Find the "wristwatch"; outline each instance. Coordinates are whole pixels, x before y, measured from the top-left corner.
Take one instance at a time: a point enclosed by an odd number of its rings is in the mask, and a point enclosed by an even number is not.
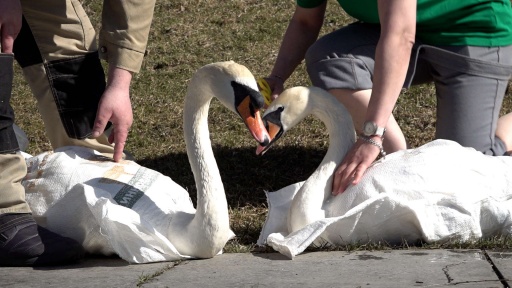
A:
[[[378,127],[378,125],[374,122],[370,121],[366,121],[363,125],[363,129],[362,133],[363,135],[368,137],[371,136],[378,136],[382,138],[386,130],[385,127]]]

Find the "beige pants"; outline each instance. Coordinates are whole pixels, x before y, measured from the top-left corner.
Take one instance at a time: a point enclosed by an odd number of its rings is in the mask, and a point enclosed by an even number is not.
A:
[[[38,109],[44,122],[47,135],[53,148],[70,145],[86,146],[107,154],[114,152],[105,135],[97,139],[89,139],[99,99],[105,89],[105,78],[101,64],[97,54],[96,33],[79,1],[74,0],[58,1],[37,1],[21,0],[24,18],[22,30],[15,43],[14,50],[15,57],[22,68],[23,74],[37,100]],[[0,143],[0,166],[0,213],[26,213],[31,211],[25,201],[25,191],[20,182],[26,173],[26,164],[22,157],[12,151],[5,152]]]

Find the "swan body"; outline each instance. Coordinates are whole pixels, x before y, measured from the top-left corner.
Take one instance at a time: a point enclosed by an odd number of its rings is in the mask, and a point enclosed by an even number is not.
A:
[[[228,240],[234,236],[229,225],[228,207],[223,185],[211,146],[207,120],[210,101],[215,97],[229,109],[241,116],[253,137],[263,144],[268,143],[268,136],[259,113],[264,104],[264,98],[259,94],[256,81],[247,68],[233,61],[209,64],[199,69],[189,83],[184,108],[184,132],[189,160],[194,176],[197,189],[197,208],[193,207],[187,191],[168,177],[130,161],[113,162],[96,151],[83,147],[65,147],[27,159],[28,173],[22,183],[27,190],[27,200],[37,219],[51,230],[80,241],[88,252],[107,254],[116,253],[129,262],[138,263],[193,258],[210,258],[220,253]]]
[[[324,122],[329,134],[329,149],[319,166],[305,182],[267,193],[269,212],[258,241],[260,245],[267,244],[291,258],[300,253],[310,245],[339,244],[362,241],[385,241],[389,243],[415,242],[419,240],[428,242],[452,240],[467,241],[490,236],[512,233],[512,157],[495,157],[487,156],[471,148],[465,148],[452,141],[437,140],[418,148],[393,153],[380,160],[367,170],[359,184],[350,187],[339,196],[331,196],[332,174],[354,142],[354,130],[347,110],[328,93],[318,88],[295,87],[284,91],[265,112],[264,117],[273,143],[306,116],[312,114]],[[271,145],[257,148],[259,153],[265,152]]]

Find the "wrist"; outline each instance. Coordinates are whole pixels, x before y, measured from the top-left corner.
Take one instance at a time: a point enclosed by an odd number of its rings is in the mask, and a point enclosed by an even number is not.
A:
[[[365,137],[379,136],[381,139],[384,136],[386,129],[385,127],[379,127],[378,124],[372,121],[365,121],[362,128],[362,135],[367,136]]]
[[[129,89],[132,77],[132,73],[129,71],[121,68],[115,67],[109,67],[107,85],[113,87],[124,89]]]
[[[268,78],[271,78],[276,79],[284,83],[285,82],[285,78],[275,74],[270,74]]]
[[[377,135],[367,136],[363,134],[359,134],[359,139],[363,140],[366,143],[370,144],[379,148],[379,157],[376,159],[383,158],[386,156],[386,152],[385,152],[382,144],[383,140],[383,139],[381,136]]]

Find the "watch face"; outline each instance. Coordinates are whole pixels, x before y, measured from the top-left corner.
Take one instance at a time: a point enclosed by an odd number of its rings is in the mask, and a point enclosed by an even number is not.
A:
[[[377,125],[375,123],[371,122],[365,122],[364,124],[363,131],[364,135],[369,136],[374,135],[376,131],[377,127]]]

